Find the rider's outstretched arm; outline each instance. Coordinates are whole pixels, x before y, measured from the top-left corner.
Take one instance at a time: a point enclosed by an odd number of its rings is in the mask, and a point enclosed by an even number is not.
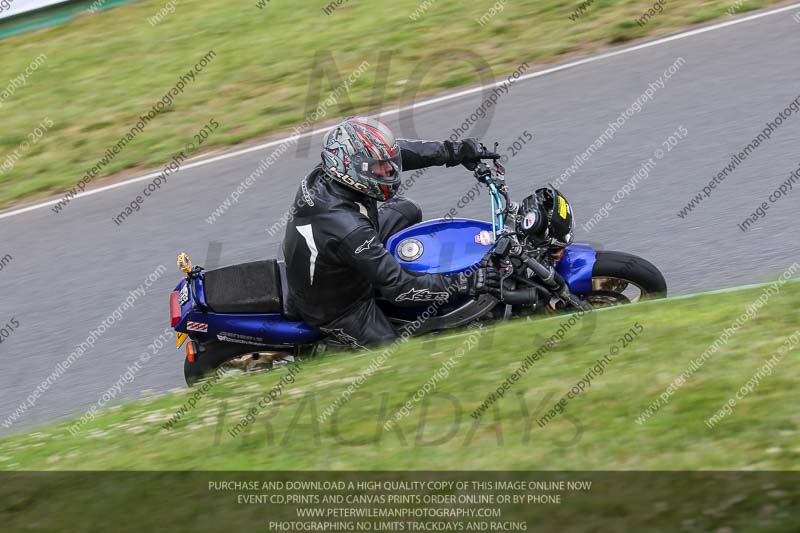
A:
[[[403,167],[404,171],[443,165],[449,166],[455,166],[474,159],[479,151],[479,144],[477,140],[472,138],[468,138],[461,141],[430,141],[397,139],[400,147]]]

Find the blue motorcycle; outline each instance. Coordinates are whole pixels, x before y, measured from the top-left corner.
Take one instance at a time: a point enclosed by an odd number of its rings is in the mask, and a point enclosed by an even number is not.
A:
[[[421,303],[419,307],[397,307],[379,298],[377,303],[399,330],[404,327],[415,335],[465,326],[475,322],[631,303],[644,298],[665,297],[668,288],[661,272],[646,260],[623,252],[597,251],[588,245],[573,243],[574,222],[572,207],[558,189],[542,187],[519,203],[511,202],[503,167],[496,159],[491,167],[482,161],[473,172],[477,180],[488,187],[491,204],[491,222],[460,218],[428,220],[391,236],[384,245],[405,269],[422,273],[454,274],[476,268],[483,260],[491,259],[503,274],[502,293],[435,304]],[[184,252],[178,256],[178,266],[186,275],[170,296],[171,325],[176,331],[178,348],[185,344],[184,376],[189,385],[224,366],[254,367],[270,366],[275,359],[313,355],[331,341],[288,311],[283,295],[288,294],[284,263],[277,260],[258,261],[209,270],[192,265]]]

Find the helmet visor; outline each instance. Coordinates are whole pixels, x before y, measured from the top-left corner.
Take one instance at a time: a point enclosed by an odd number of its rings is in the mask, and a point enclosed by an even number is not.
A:
[[[402,160],[399,152],[397,155],[388,159],[378,159],[354,156],[352,161],[358,173],[365,178],[376,181],[378,183],[392,186],[399,184],[402,170]]]

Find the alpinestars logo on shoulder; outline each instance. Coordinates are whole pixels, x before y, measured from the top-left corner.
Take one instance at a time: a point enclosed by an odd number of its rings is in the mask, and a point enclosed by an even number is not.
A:
[[[359,254],[365,250],[370,248],[371,245],[375,239],[374,235],[373,237],[367,240],[361,245],[357,248],[355,250],[354,254]]]

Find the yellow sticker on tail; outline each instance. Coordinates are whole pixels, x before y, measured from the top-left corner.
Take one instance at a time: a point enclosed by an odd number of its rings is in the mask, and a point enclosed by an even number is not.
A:
[[[188,337],[189,336],[185,333],[180,332],[176,332],[176,344],[179,349],[181,346],[185,341]]]

